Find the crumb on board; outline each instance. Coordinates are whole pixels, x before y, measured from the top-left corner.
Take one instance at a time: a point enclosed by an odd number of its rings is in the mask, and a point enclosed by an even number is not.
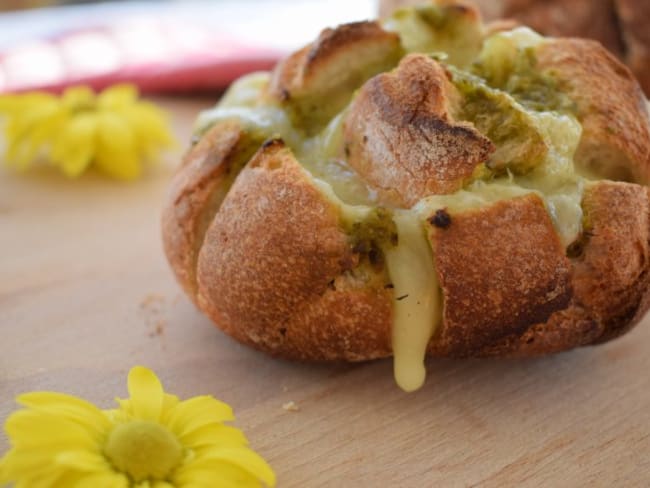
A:
[[[140,301],[139,308],[144,320],[144,323],[148,330],[147,335],[152,338],[164,336],[166,321],[163,316],[166,315],[166,298],[164,295],[157,293],[149,293]]]
[[[160,319],[155,322],[153,329],[148,333],[149,337],[161,336],[164,334],[165,328],[165,321],[162,319]]]
[[[149,293],[141,300],[140,305],[141,308],[147,308],[161,303],[165,301],[165,297],[163,295],[156,293]]]
[[[284,385],[282,385],[282,391],[285,393],[289,391],[289,390],[288,386]]]
[[[296,412],[300,410],[299,408],[294,401],[290,401],[288,402],[283,404],[282,407],[285,411],[294,412]]]

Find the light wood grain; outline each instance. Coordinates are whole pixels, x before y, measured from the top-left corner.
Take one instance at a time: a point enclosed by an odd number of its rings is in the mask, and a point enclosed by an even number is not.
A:
[[[15,408],[13,398],[18,392],[45,389],[77,394],[108,408],[116,395],[125,396],[125,376],[131,365],[144,364],[157,370],[168,390],[184,396],[210,393],[232,404],[238,416],[237,425],[245,430],[253,445],[276,469],[281,487],[455,486],[650,486],[650,324],[647,319],[629,335],[610,344],[537,360],[519,361],[428,361],[429,381],[418,393],[404,394],[393,384],[390,360],[360,365],[304,365],[275,360],[239,345],[214,328],[181,294],[163,258],[159,235],[159,212],[171,171],[171,164],[153,173],[149,179],[124,186],[92,175],[72,183],[48,171],[23,176],[0,172],[0,420]],[[207,101],[162,101],[175,115],[179,137],[185,143],[193,116]],[[293,400],[300,411],[285,411],[282,405]],[[6,449],[8,441],[0,436],[0,453]]]

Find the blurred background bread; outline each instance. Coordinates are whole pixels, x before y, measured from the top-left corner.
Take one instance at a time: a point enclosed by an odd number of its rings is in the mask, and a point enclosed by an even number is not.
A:
[[[565,36],[590,38],[598,41],[630,67],[640,82],[646,94],[650,94],[650,0],[472,0],[480,9],[485,20],[489,22],[501,19],[510,19],[527,26],[547,36]],[[423,0],[380,0],[380,14],[383,18],[399,7],[423,3]]]

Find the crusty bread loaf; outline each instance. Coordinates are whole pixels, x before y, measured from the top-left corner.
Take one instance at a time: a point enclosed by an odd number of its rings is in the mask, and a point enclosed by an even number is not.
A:
[[[460,3],[409,12],[384,23],[356,23],[325,31],[317,41],[280,63],[271,75],[254,75],[237,82],[216,108],[202,115],[197,126],[198,141],[190,148],[172,182],[163,217],[163,243],[172,268],[187,294],[221,329],[246,344],[272,354],[293,359],[361,361],[395,354],[398,383],[408,391],[420,385],[423,375],[398,373],[415,367],[425,354],[460,357],[541,355],[605,341],[626,332],[643,317],[650,303],[650,197],[646,185],[650,174],[650,121],[644,96],[628,69],[593,41],[542,38],[527,30],[487,33],[475,11]],[[443,56],[414,52],[398,41],[418,28],[418,44],[431,53],[450,42],[442,37],[458,19],[476,24],[469,30],[490,36],[474,49],[475,62],[460,67],[469,50],[464,48],[456,66]]]
[[[486,20],[512,19],[541,33],[548,36],[589,38],[598,41],[629,66],[638,79],[646,94],[650,94],[650,3],[646,0],[467,0],[477,4]],[[386,17],[399,7],[418,5],[430,1],[447,1],[445,0],[380,0],[380,16]]]

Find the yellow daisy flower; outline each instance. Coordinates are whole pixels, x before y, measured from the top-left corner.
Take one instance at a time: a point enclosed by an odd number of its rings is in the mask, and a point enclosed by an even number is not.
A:
[[[6,149],[4,157],[6,164],[22,171],[41,158],[53,164],[69,177],[76,177],[92,166],[117,179],[129,180],[137,178],[141,173],[143,161],[155,158],[161,150],[172,146],[174,142],[165,114],[153,104],[138,100],[138,91],[133,85],[121,84],[110,87],[97,96],[89,87],[81,86],[68,88],[61,97],[41,92],[0,96],[0,114],[6,119],[4,128]]]
[[[210,396],[198,396],[181,402],[176,396],[166,393],[156,375],[147,368],[135,366],[128,375],[129,400],[116,399],[120,407],[113,410],[101,410],[89,402],[69,395],[50,392],[35,392],[21,395],[16,400],[26,408],[10,415],[4,427],[13,446],[0,461],[0,487],[13,482],[16,488],[191,488],[243,488],[275,485],[275,474],[266,462],[247,446],[247,441],[241,430],[223,424],[234,419],[231,407]]]

